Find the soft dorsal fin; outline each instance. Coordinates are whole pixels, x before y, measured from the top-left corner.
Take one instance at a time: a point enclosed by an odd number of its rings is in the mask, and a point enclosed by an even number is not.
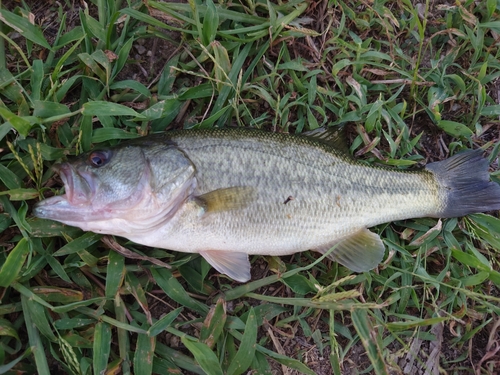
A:
[[[209,192],[198,197],[196,199],[199,205],[203,208],[206,213],[233,210],[247,207],[250,203],[256,199],[256,189],[252,187],[241,186],[239,187],[234,187],[219,189]]]
[[[349,149],[347,143],[346,131],[345,126],[341,126],[329,127],[324,126],[316,129],[301,133],[301,135],[311,139],[315,141],[320,142],[338,150],[348,155],[349,155]]]
[[[338,262],[355,272],[366,272],[376,267],[382,261],[385,251],[385,247],[382,241],[378,235],[364,228],[341,240],[329,244],[316,250],[322,253],[326,252],[331,248],[336,246],[334,250],[329,254],[329,258],[334,261]]]

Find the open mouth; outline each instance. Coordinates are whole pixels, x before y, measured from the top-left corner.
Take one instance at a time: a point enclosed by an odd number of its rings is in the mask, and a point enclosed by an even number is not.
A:
[[[95,185],[90,174],[84,171],[77,171],[69,163],[62,163],[53,167],[60,176],[65,187],[65,196],[69,203],[76,206],[76,205],[89,204],[95,193]]]
[[[54,169],[60,176],[65,188],[65,194],[48,198],[36,204],[33,209],[34,216],[41,218],[63,221],[69,219],[76,220],[75,210],[81,213],[92,210],[92,201],[95,191],[95,185],[92,181],[92,177],[89,173],[77,171],[74,167],[67,163],[54,165]]]

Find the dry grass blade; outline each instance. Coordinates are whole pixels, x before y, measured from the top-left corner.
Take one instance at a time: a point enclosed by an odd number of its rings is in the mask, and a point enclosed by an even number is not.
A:
[[[120,254],[126,258],[133,259],[142,260],[147,261],[158,266],[170,269],[173,268],[168,264],[163,262],[155,258],[150,257],[138,254],[123,247],[110,236],[104,236],[101,240],[106,246]]]

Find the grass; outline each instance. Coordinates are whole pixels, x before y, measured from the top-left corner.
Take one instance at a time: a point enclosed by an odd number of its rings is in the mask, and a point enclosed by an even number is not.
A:
[[[253,258],[254,281],[241,285],[215,273],[200,257],[144,247],[31,217],[31,207],[38,199],[60,192],[61,183],[50,168],[55,162],[91,149],[96,144],[111,145],[125,139],[177,128],[237,125],[298,133],[325,125],[348,124],[350,152],[367,162],[403,168],[445,158],[461,149],[483,147],[496,170],[498,166],[500,100],[498,96],[500,15],[497,1],[442,3],[341,1],[239,2],[189,1],[185,3],[96,0],[74,10],[72,2],[2,2],[0,9],[0,67],[0,106],[0,373],[137,374],[246,374],[296,374],[405,373],[498,374],[500,220],[484,213],[454,220],[416,219],[377,226],[388,249],[387,260],[374,271],[358,275],[308,252],[286,258],[260,257]],[[149,261],[149,256],[171,264],[171,270]],[[125,259],[127,249],[140,254],[137,259]],[[498,170],[491,177],[500,183]]]

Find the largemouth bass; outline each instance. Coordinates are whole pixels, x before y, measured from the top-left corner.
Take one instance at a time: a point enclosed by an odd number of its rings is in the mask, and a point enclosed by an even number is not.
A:
[[[364,165],[332,147],[330,130],[318,130],[303,136],[289,135],[242,129],[215,129],[211,130],[190,130],[151,135],[110,148],[97,148],[55,168],[65,185],[65,194],[49,198],[37,204],[33,211],[37,217],[55,220],[90,231],[121,236],[139,244],[178,251],[201,254],[213,267],[237,281],[244,282],[250,279],[249,254],[284,255],[307,250],[325,252],[335,246],[329,257],[354,271],[363,272],[374,268],[382,261],[385,249],[380,237],[366,228],[390,221],[421,217],[456,217],[473,213],[500,209],[500,186],[489,179],[488,163],[480,150],[462,152],[444,161],[431,163],[420,171],[405,171]]]

